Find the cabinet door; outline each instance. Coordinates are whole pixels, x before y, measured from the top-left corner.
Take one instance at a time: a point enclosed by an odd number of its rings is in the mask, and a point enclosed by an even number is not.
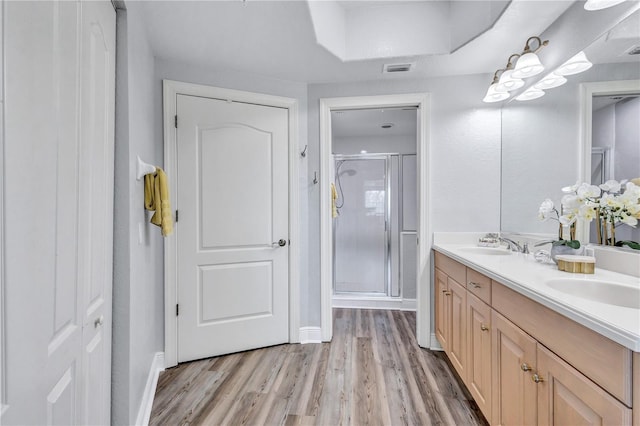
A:
[[[491,308],[485,303],[473,294],[467,293],[467,345],[468,353],[466,363],[467,374],[466,381],[467,386],[471,394],[479,407],[487,419],[491,419]]]
[[[447,296],[448,289],[447,284],[447,275],[438,269],[435,269],[435,330],[436,336],[445,352],[448,352],[449,348],[449,335],[448,306],[447,302],[449,298]]]
[[[532,376],[536,369],[536,341],[497,312],[492,310],[491,322],[492,326],[492,411],[492,425],[533,425],[537,423],[537,388]]]
[[[537,355],[538,377],[538,419],[540,425],[594,425],[611,424],[619,425],[631,423],[631,410],[622,404],[557,356],[541,345],[538,345]]]
[[[464,287],[449,277],[448,280],[448,295],[450,326],[449,350],[447,353],[453,366],[457,371],[461,378],[465,378],[466,374],[467,339],[466,332],[466,298],[467,292]]]

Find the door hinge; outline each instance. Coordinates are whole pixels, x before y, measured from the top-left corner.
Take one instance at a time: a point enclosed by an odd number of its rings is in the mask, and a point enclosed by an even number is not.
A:
[[[176,304],[176,316],[179,316],[179,304]]]
[[[175,212],[175,220],[176,224],[178,222],[179,214],[178,215],[179,211],[177,209]]]
[[[178,117],[176,114],[174,117],[174,124],[175,128],[178,128]]]

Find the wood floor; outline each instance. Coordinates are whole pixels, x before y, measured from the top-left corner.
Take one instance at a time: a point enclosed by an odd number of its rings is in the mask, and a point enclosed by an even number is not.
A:
[[[458,425],[487,425],[486,421],[471,398],[461,385],[442,353],[421,349],[417,344],[415,336],[415,313],[398,311],[334,309],[334,333],[332,343],[297,345],[283,345],[181,364],[161,373],[151,415],[150,425],[277,425],[424,425],[435,424]]]

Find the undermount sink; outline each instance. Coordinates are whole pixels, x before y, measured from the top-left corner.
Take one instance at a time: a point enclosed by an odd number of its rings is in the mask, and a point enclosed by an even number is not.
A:
[[[604,281],[597,280],[577,279],[553,279],[546,282],[546,285],[561,292],[585,299],[618,306],[640,309],[640,287],[632,287],[627,285]]]
[[[490,255],[509,255],[512,253],[506,249],[502,248],[486,247],[476,247],[464,247],[459,250],[473,254]]]

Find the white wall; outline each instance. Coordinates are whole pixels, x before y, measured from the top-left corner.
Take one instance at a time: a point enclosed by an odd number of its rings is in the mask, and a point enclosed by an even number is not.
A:
[[[333,139],[333,153],[340,154],[360,154],[361,150],[365,150],[369,153],[389,153],[412,154],[416,154],[416,134],[409,136],[371,136],[337,137]]]
[[[158,89],[154,84],[154,60],[143,25],[143,16],[139,2],[126,2],[127,11],[118,10],[116,97],[116,128],[114,256],[112,395],[112,424],[135,424],[154,353],[163,351],[163,335],[164,331],[163,314],[163,243],[159,228],[149,223],[149,213],[144,210],[143,182],[136,180],[135,162],[137,154],[148,163],[163,166],[163,142],[156,138],[154,126],[154,91]]]
[[[497,230],[499,226],[500,182],[500,106],[483,104],[481,100],[490,81],[490,75],[473,75],[413,80],[393,80],[331,84],[311,84],[308,91],[309,176],[313,177],[314,170],[319,170],[319,99],[323,98],[425,92],[431,93],[431,111],[430,124],[431,144],[430,173],[432,196],[432,204],[429,213],[433,231],[474,231]],[[319,187],[313,186],[309,194],[309,303],[301,306],[309,311],[301,326],[320,326],[320,262]]]

